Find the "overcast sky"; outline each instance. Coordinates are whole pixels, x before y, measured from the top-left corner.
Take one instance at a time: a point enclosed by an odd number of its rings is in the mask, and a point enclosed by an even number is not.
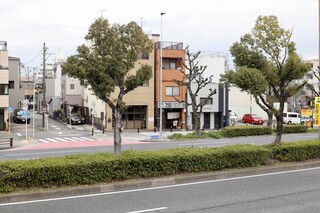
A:
[[[230,46],[244,34],[250,32],[254,26],[256,18],[260,15],[276,15],[284,29],[293,29],[293,35],[292,39],[296,44],[297,50],[304,60],[318,58],[318,0],[200,0],[196,1],[166,0],[159,1],[141,0],[136,1],[130,0],[93,0],[89,1],[83,0],[0,0],[0,41],[7,41],[10,56],[19,57],[26,66],[39,66],[42,62],[41,51],[44,41],[52,54],[58,50],[64,51],[64,58],[76,53],[76,47],[84,43],[84,38],[92,22],[102,15],[112,23],[126,24],[131,21],[135,21],[142,25],[145,32],[149,33],[160,34],[161,28],[161,11],[166,13],[162,18],[162,39],[166,41],[183,42],[184,46],[189,45],[192,52],[201,51],[223,52],[229,55],[229,62],[232,67],[229,50]],[[52,55],[47,59],[48,63],[53,59]]]

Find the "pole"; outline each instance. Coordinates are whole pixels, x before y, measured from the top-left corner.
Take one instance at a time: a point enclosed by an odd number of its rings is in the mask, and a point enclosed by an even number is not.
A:
[[[160,119],[159,136],[160,140],[162,137],[162,73],[163,69],[162,68],[163,64],[162,57],[162,47],[163,49],[162,45],[163,41],[162,40],[163,36],[162,35],[162,16],[166,14],[167,13],[162,12],[160,13],[161,17],[161,25],[160,42],[160,86],[159,84],[160,88],[160,112],[159,110],[160,115]]]
[[[9,133],[11,132],[10,128],[11,130],[10,120],[10,116],[11,112],[9,111],[8,112],[9,127]]]
[[[35,136],[35,74],[33,71],[33,132],[32,137],[34,140]]]
[[[46,54],[46,47],[44,42],[43,47],[43,89],[42,87],[43,93],[43,106],[42,104],[43,110],[43,120],[42,125],[44,129],[45,127],[45,115],[46,111],[45,113],[46,107],[46,89],[45,74],[45,68],[46,58],[45,60]]]
[[[92,123],[92,135],[94,135],[94,123],[93,110],[91,113],[92,119],[91,117]]]

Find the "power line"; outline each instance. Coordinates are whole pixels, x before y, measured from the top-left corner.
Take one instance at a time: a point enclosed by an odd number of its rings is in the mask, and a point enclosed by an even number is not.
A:
[[[42,52],[42,48],[39,53],[30,61],[27,63],[22,63],[25,65],[32,63]]]

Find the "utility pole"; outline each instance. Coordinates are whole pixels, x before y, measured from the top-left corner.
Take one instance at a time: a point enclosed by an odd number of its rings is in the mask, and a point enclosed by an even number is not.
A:
[[[46,97],[45,99],[46,89],[45,74],[45,70],[46,66],[45,68],[46,58],[46,47],[44,42],[43,47],[43,85],[42,89],[43,97],[42,108],[43,114],[42,127],[45,128],[46,111]]]

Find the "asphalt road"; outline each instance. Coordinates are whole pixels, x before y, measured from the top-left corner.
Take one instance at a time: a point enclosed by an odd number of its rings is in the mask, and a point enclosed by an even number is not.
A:
[[[214,147],[238,144],[253,144],[260,145],[272,143],[275,139],[275,135],[264,135],[262,136],[257,136],[243,137],[233,138],[211,139],[192,140],[186,141],[157,142],[143,142],[127,143],[123,143],[122,150],[159,150],[175,148],[180,147],[188,147],[192,146],[201,147]],[[107,142],[103,145],[99,145],[103,143],[101,142],[94,146],[95,141],[90,141],[90,144],[85,146],[63,147],[56,148],[22,149],[5,149],[0,151],[0,160],[15,160],[20,159],[20,160],[40,158],[49,157],[56,157],[75,154],[89,153],[106,152],[113,152],[113,143]],[[318,133],[302,133],[300,134],[283,134],[282,141],[288,142],[300,140],[307,140],[316,139],[319,137]]]
[[[294,212],[315,213],[320,212],[320,204],[319,200],[320,196],[320,167],[312,168],[270,173],[198,182],[190,182],[182,184],[170,185],[121,191],[117,191],[94,194],[90,194],[67,197],[59,197],[48,199],[36,200],[21,202],[0,204],[0,213],[16,212],[49,213],[63,212],[68,213],[86,213],[91,212],[100,213],[140,213],[144,212],[179,213],[186,212],[209,213],[216,212],[223,213],[244,212],[248,213],[267,212],[275,212],[290,213]]]

